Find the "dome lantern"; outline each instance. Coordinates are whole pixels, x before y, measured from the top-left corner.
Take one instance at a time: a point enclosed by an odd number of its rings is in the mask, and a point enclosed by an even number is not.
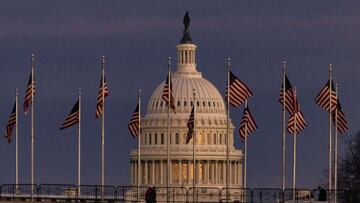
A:
[[[195,56],[196,48],[197,47],[193,42],[190,36],[189,25],[190,27],[190,19],[189,14],[187,11],[186,13],[183,20],[184,26],[183,34],[182,38],[177,46],[178,53],[177,70],[178,73],[195,74],[197,73]]]

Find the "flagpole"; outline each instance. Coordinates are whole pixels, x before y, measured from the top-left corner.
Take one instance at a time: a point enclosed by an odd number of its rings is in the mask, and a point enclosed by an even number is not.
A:
[[[328,147],[329,153],[329,165],[328,182],[328,187],[329,193],[331,194],[332,193],[331,189],[332,191],[332,110],[332,99],[331,95],[332,87],[332,64],[330,64],[329,67],[329,143]],[[331,202],[331,195],[330,195],[329,196],[328,201]]]
[[[285,88],[286,88],[285,82],[286,66],[286,61],[284,61],[283,64],[283,95],[282,114],[282,194],[284,193],[285,189],[285,171],[286,153],[285,155],[286,149],[285,143],[286,141],[286,119],[285,106],[286,96],[286,92]]]
[[[142,92],[140,88],[138,91],[138,110],[139,117],[138,124],[139,128],[138,143],[138,148],[137,165],[138,163],[137,172],[137,200],[139,203],[140,199],[140,178],[141,178],[140,174],[140,170],[141,160],[140,161],[141,155],[141,147],[140,149],[141,145],[141,96]]]
[[[196,138],[195,118],[196,102],[195,95],[196,97],[196,91],[197,90],[193,89],[193,98],[194,118],[194,123],[193,140],[193,203],[195,203],[196,197],[195,198],[196,184],[196,166],[196,159],[195,150],[197,136]]]
[[[247,134],[248,130],[247,128],[247,124],[245,124],[245,128],[244,132],[245,130],[244,145],[244,181],[243,179],[244,183],[243,188],[244,189],[243,193],[244,195],[243,199],[244,201],[242,202],[246,202],[246,196],[247,180]],[[245,102],[245,108],[247,108],[247,99]]]
[[[335,146],[334,163],[335,161],[334,170],[334,183],[335,199],[335,203],[337,202],[337,181],[338,163],[338,129],[338,108],[336,108],[335,113]],[[338,101],[338,84],[336,84],[336,101]]]
[[[35,59],[35,55],[36,54],[32,53],[31,62],[31,101],[31,197],[33,197],[34,193],[34,87],[33,89],[34,81],[34,71]]]
[[[296,161],[297,139],[296,141],[297,133],[297,117],[296,115],[297,111],[297,107],[293,110],[295,110],[294,115],[294,122],[293,139],[293,181],[292,185],[293,191],[293,199],[295,202],[296,194]],[[295,86],[294,88],[294,96],[296,99],[297,95],[297,91]],[[296,102],[295,100],[294,102]],[[295,105],[297,105],[296,103]]]
[[[104,148],[105,140],[104,127],[104,123],[105,105],[104,95],[105,93],[104,85],[105,81],[104,72],[105,56],[102,56],[101,60],[102,74],[102,138],[101,142],[102,146],[101,151],[102,152],[101,159],[101,185],[102,189],[101,189],[102,197],[103,199],[103,195],[104,179]]]
[[[227,60],[227,94],[228,92],[227,101],[227,124],[226,143],[226,182],[226,202],[229,202],[229,191],[230,179],[229,174],[230,170],[229,151],[229,140],[230,142],[229,135],[230,132],[229,127],[229,112],[230,96],[229,98],[230,92],[230,76],[231,60],[229,57]]]
[[[15,176],[16,190],[16,195],[18,191],[19,177],[19,161],[18,154],[19,156],[18,147],[18,89],[16,89],[15,97],[16,99],[16,105],[15,103],[16,107],[15,106],[16,110],[16,125],[15,123],[16,129],[16,133],[15,131],[16,135],[15,134],[16,138],[16,161],[14,162],[16,162],[15,166],[16,164],[15,174],[16,178]]]
[[[81,178],[81,88],[79,88],[78,97],[79,106],[78,119],[78,161],[77,166],[78,164],[77,172],[78,176],[77,178],[78,192],[78,196],[80,196],[80,192]]]
[[[168,97],[168,113],[167,117],[168,123],[167,136],[167,179],[166,190],[167,202],[169,202],[169,194],[170,176],[170,141],[171,137],[170,126],[170,118],[171,92],[171,70],[170,72],[171,66],[171,57],[169,57],[168,60],[168,80],[169,84]]]

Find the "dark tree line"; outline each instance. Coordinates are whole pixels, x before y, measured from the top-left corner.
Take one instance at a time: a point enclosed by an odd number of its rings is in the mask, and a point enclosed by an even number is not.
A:
[[[360,203],[360,130],[358,133],[349,138],[346,142],[346,151],[345,155],[341,160],[339,164],[338,178],[338,182],[339,196],[344,202],[351,203]]]

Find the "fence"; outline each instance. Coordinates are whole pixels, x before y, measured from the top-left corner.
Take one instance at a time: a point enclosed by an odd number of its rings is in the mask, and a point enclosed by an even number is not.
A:
[[[284,191],[274,188],[257,188],[251,189],[235,188],[201,187],[191,188],[193,187],[158,187],[156,190],[157,203],[161,203],[165,202],[182,203],[205,202],[209,203],[214,202],[254,203],[312,203],[333,200],[337,199],[337,203],[345,203],[360,202],[360,191],[348,191],[344,190],[330,191],[323,189],[316,189],[312,190],[308,189],[287,189]],[[38,185],[24,184],[14,185],[16,184],[4,184],[0,186],[0,201],[55,201],[73,201],[78,200],[82,202],[113,202],[126,203],[145,202],[146,187],[120,186],[116,187],[112,186],[86,185],[82,185],[78,186],[69,184],[42,184]],[[138,190],[139,192],[139,201],[138,198]]]

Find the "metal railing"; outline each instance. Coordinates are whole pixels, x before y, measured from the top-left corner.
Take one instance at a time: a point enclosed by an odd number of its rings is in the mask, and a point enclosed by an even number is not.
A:
[[[195,195],[195,202],[223,202],[246,203],[315,203],[323,201],[326,202],[334,202],[336,197],[338,203],[360,202],[360,191],[333,190],[329,191],[324,189],[287,189],[283,191],[277,188],[256,188],[252,189],[236,188],[230,188],[206,187],[198,187],[194,188],[190,187],[156,187],[156,197],[158,203],[166,202],[181,203],[192,203]],[[82,185],[78,186],[70,184],[42,184],[38,185],[24,184],[4,184],[0,186],[0,201],[44,201],[48,200],[53,201],[66,201],[99,202],[145,202],[145,195],[148,187],[139,187],[139,200],[136,186],[116,186]],[[229,196],[226,195],[228,192]]]

